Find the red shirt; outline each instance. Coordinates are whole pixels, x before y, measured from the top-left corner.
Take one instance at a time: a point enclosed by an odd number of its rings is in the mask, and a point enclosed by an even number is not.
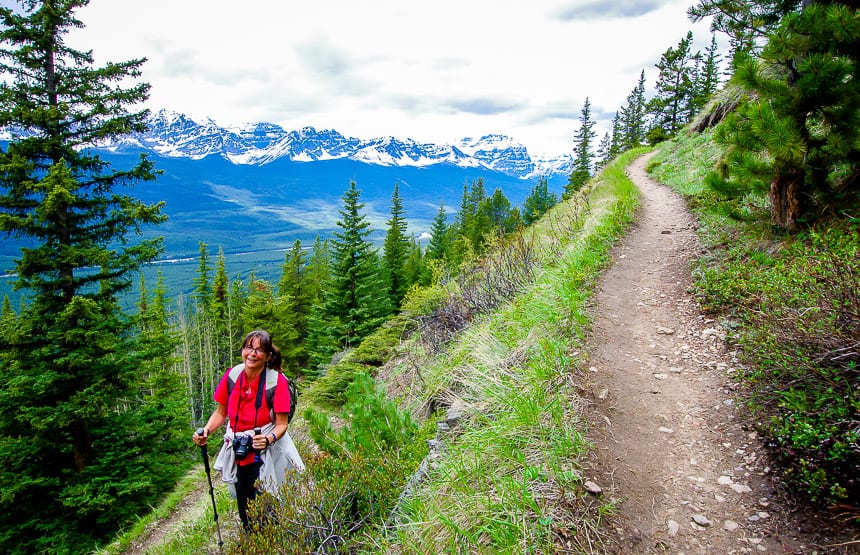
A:
[[[213,399],[218,403],[226,406],[231,428],[235,433],[260,428],[271,422],[266,396],[264,390],[260,408],[256,411],[255,406],[259,381],[259,377],[248,380],[243,370],[233,387],[228,400],[228,378],[230,371],[228,370],[221,379],[213,395]],[[290,400],[288,383],[284,375],[279,373],[273,401],[275,413],[289,413]],[[254,453],[250,453],[247,457],[240,462],[244,465],[253,462]]]

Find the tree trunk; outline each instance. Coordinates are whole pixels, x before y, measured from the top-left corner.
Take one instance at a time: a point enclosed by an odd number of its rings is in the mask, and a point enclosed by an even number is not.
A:
[[[797,222],[800,215],[801,207],[800,191],[802,190],[803,178],[803,172],[799,169],[793,168],[784,173],[780,172],[772,181],[769,193],[771,208],[772,221],[778,226],[789,231],[794,231],[797,227]]]

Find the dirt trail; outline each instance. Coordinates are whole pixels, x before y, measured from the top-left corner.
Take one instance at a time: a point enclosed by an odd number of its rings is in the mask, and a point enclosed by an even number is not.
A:
[[[649,178],[644,170],[648,155],[637,159],[626,171],[642,192],[642,202],[632,231],[614,250],[614,265],[602,277],[594,303],[594,324],[590,365],[592,440],[596,445],[596,467],[605,495],[616,498],[620,513],[611,531],[614,553],[732,554],[737,553],[844,553],[811,545],[812,541],[774,492],[761,443],[754,432],[743,428],[733,398],[731,376],[738,362],[727,346],[719,324],[705,318],[689,291],[692,261],[702,252],[695,233],[696,224],[680,196]]]

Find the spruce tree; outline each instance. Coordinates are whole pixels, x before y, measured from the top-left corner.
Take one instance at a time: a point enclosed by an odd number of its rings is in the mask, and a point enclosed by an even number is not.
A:
[[[626,105],[621,109],[621,113],[617,115],[620,134],[613,131],[613,141],[618,134],[618,151],[612,154],[616,155],[628,149],[639,147],[645,143],[646,129],[647,102],[645,96],[645,74],[643,69],[637,84],[628,96]],[[612,127],[615,129],[615,122]]]
[[[0,8],[0,127],[13,134],[7,149],[0,153],[0,230],[29,241],[16,261],[17,287],[27,291],[32,302],[20,311],[17,334],[3,336],[0,351],[5,383],[0,392],[0,470],[5,491],[0,498],[0,553],[70,553],[90,551],[94,545],[149,508],[183,470],[179,455],[187,445],[187,424],[176,416],[172,396],[162,405],[142,383],[151,375],[155,344],[140,337],[137,321],[119,308],[120,296],[129,292],[136,271],[159,255],[160,240],[141,240],[135,235],[142,227],[162,222],[161,205],[147,205],[126,193],[128,186],[155,179],[157,171],[145,156],[129,168],[113,169],[88,148],[96,143],[145,130],[146,111],[128,112],[147,98],[148,84],[130,84],[140,76],[141,59],[95,67],[93,53],[76,50],[63,40],[69,31],[82,25],[73,15],[87,0],[23,2],[20,9]]]
[[[431,226],[430,235],[431,235],[425,255],[428,260],[434,260],[445,261],[450,257],[451,239],[447,222],[447,215],[443,202],[439,208]]]
[[[199,241],[199,261],[197,273],[193,279],[194,289],[194,298],[196,299],[199,309],[203,311],[207,311],[211,303],[212,295],[212,286],[210,282],[210,273],[212,269],[210,265],[209,258],[208,246],[204,241]]]
[[[283,316],[291,319],[292,325],[295,330],[295,336],[291,342],[281,339],[279,343],[286,366],[292,369],[304,368],[308,362],[305,352],[305,339],[307,335],[311,304],[313,300],[309,296],[304,253],[300,241],[296,240],[290,250],[286,253],[281,275],[277,289],[277,304],[281,306],[289,306],[289,311]]]
[[[405,275],[405,266],[409,248],[409,238],[407,234],[407,223],[401,197],[399,193],[399,186],[396,182],[392,195],[390,212],[391,216],[387,223],[388,227],[383,246],[383,262],[391,307],[398,307],[406,293],[409,284]]]
[[[332,243],[332,255],[331,277],[325,289],[321,315],[323,324],[328,326],[329,341],[322,355],[330,355],[337,350],[358,345],[360,341],[383,322],[385,317],[391,312],[389,300],[379,274],[379,261],[368,238],[371,232],[369,223],[363,213],[364,203],[360,202],[360,191],[354,182],[350,182],[349,188],[343,195],[343,204],[337,224],[339,228]]]
[[[580,126],[576,133],[574,140],[574,159],[573,166],[568,183],[565,188],[565,196],[569,197],[581,188],[590,179],[594,155],[592,151],[592,142],[596,135],[593,129],[596,124],[591,118],[591,109],[590,100],[587,96],[580,117]]]

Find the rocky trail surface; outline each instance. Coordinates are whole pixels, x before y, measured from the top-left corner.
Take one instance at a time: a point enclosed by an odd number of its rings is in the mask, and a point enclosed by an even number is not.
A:
[[[829,529],[805,515],[777,491],[760,438],[742,420],[732,377],[739,365],[736,354],[727,345],[722,327],[703,314],[690,292],[691,264],[702,252],[695,231],[697,225],[680,196],[649,178],[645,170],[648,155],[637,159],[626,172],[643,193],[632,231],[614,248],[614,265],[603,274],[593,304],[590,371],[592,403],[589,412],[596,452],[595,468],[605,496],[616,501],[619,512],[610,529],[612,553],[721,554],[761,553],[784,554],[860,553],[860,544],[831,537]]]

